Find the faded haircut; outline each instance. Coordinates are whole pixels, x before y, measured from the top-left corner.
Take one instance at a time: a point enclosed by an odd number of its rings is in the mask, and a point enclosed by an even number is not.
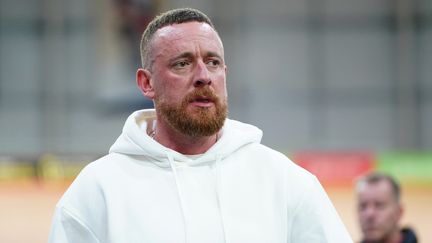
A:
[[[381,172],[372,172],[368,174],[367,174],[359,179],[357,182],[357,189],[360,185],[365,184],[377,184],[382,181],[386,181],[390,184],[392,191],[393,196],[396,201],[400,203],[401,191],[400,186],[396,179],[389,175]]]
[[[166,26],[176,24],[191,22],[208,23],[214,30],[215,28],[209,17],[200,11],[195,9],[189,8],[180,8],[178,9],[174,9],[163,13],[157,16],[149,23],[144,32],[141,39],[140,46],[140,51],[142,62],[143,68],[151,69],[152,64],[150,59],[150,55],[151,47],[150,43],[156,31]]]

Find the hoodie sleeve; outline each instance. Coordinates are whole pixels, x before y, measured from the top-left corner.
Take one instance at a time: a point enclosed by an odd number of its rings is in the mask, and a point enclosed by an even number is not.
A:
[[[52,222],[51,230],[48,243],[100,243],[105,241],[106,229],[106,224],[107,220],[104,194],[98,179],[100,164],[95,161],[86,166],[74,180],[57,204]]]
[[[63,207],[57,207],[54,216],[50,233],[48,243],[74,243],[78,242],[83,243],[100,243],[99,239],[95,235],[92,231],[86,224],[70,211]]]
[[[303,197],[295,212],[295,216],[293,218],[290,243],[302,243],[306,242],[323,243],[348,243],[353,242],[339,216],[321,185],[314,176],[305,187]]]

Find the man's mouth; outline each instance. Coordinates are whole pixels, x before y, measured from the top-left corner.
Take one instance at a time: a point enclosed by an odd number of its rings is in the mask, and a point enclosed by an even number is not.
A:
[[[374,225],[369,225],[365,227],[364,226],[364,230],[368,232],[375,231],[377,230],[377,227]]]
[[[194,106],[203,107],[210,107],[214,105],[212,104],[216,103],[213,101],[215,100],[211,98],[206,96],[200,96],[193,98],[190,103],[194,105]]]
[[[194,99],[193,102],[205,103],[209,103],[214,101],[210,98],[204,97],[198,97]]]

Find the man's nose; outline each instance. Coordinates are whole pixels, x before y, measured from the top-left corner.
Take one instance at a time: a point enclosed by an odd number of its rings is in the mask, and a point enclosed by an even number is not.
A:
[[[195,70],[194,81],[194,86],[197,87],[201,87],[207,85],[211,85],[212,81],[211,80],[210,74],[205,63],[201,61],[199,61],[196,66]]]
[[[364,217],[370,218],[374,217],[376,211],[374,207],[370,206],[369,206],[365,208],[363,214],[366,216]]]

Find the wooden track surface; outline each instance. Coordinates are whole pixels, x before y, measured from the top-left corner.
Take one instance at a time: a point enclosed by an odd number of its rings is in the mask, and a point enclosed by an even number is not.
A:
[[[40,183],[33,181],[26,181],[22,182],[0,182],[0,242],[5,243],[46,243],[50,226],[51,219],[55,205],[58,200],[67,186],[67,184],[49,183]],[[432,202],[432,187],[411,187],[409,188],[403,188],[403,200],[405,207],[405,214],[403,218],[403,224],[412,226],[416,231],[422,243],[432,242],[432,212],[431,208]],[[359,240],[360,234],[358,229],[357,218],[355,208],[355,197],[351,187],[325,187],[335,206],[355,241]]]

